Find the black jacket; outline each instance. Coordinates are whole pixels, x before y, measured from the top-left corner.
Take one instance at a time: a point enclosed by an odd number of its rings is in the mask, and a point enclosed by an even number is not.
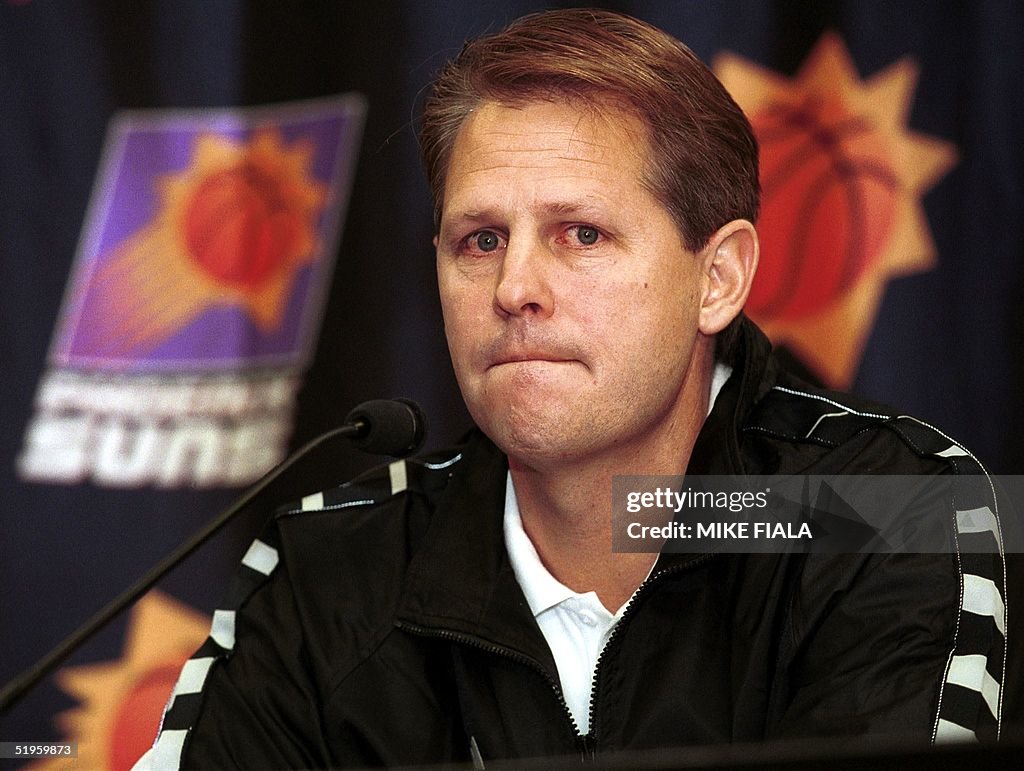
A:
[[[998,554],[870,554],[824,555],[663,554],[613,634],[598,663],[589,735],[580,736],[560,694],[556,666],[512,572],[501,532],[507,460],[487,439],[477,433],[459,452],[395,464],[280,513],[248,554],[226,610],[215,615],[213,634],[185,669],[150,760],[160,769],[184,747],[182,766],[202,768],[262,768],[393,765],[471,760],[471,745],[482,759],[599,754],[610,751],[814,736],[909,735],[923,742],[966,735],[994,736],[1004,675],[1005,611],[1002,557]],[[942,434],[909,417],[892,417],[840,395],[810,391],[778,371],[763,335],[747,324],[732,360],[734,370],[696,442],[689,473],[982,473],[976,461]],[[935,516],[955,518],[953,506]]]

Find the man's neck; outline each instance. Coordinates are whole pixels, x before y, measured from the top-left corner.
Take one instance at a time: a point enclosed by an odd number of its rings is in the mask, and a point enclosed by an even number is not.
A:
[[[509,465],[525,530],[546,567],[560,582],[577,592],[595,591],[605,607],[614,613],[625,603],[648,574],[658,555],[654,553],[612,553],[612,481],[615,476],[681,475],[685,473],[694,444],[707,413],[711,370],[697,372],[687,383],[689,393],[661,430],[644,439],[642,443],[572,462],[538,468],[510,458]],[[664,513],[653,510],[658,517],[665,517]],[[665,524],[664,520],[644,524]]]

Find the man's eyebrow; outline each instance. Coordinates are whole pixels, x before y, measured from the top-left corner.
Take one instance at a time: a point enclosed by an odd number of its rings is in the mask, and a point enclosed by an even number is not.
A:
[[[547,216],[579,218],[607,218],[610,211],[609,201],[599,196],[583,195],[579,199],[539,202],[532,207],[534,212]],[[443,215],[441,220],[442,224],[455,225],[470,223],[486,223],[503,218],[501,206],[472,208]]]
[[[473,209],[455,213],[447,214],[442,216],[442,222],[447,222],[451,223],[460,222],[482,222],[493,218],[492,214],[485,210],[479,210]]]
[[[541,208],[550,213],[560,215],[574,215],[584,213],[597,213],[607,209],[607,202],[597,198],[589,196],[577,201],[553,202],[542,206]]]
[[[585,196],[578,200],[542,202],[532,207],[536,211],[550,214],[563,215],[570,215],[585,212],[599,212],[608,209],[608,200],[595,196]],[[451,214],[449,219],[472,220],[484,220],[493,216],[494,209],[478,209],[474,208]]]

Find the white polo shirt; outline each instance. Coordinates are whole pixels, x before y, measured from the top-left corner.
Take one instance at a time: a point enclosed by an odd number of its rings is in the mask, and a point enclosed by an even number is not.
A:
[[[556,664],[565,700],[580,732],[585,735],[590,731],[590,701],[597,661],[614,628],[628,605],[629,600],[613,614],[602,605],[595,592],[577,593],[558,581],[544,566],[524,529],[510,473],[507,478],[504,517],[504,532],[507,550],[518,582],[549,646]],[[709,412],[732,370],[726,365],[718,364],[714,373],[709,396]]]

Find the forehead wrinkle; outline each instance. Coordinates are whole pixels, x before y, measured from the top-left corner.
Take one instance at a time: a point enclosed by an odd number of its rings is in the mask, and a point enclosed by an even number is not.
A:
[[[500,145],[500,150],[533,152],[538,151],[551,151],[562,149],[576,141],[582,144],[584,140],[575,139],[576,132],[568,132],[561,130],[532,132],[526,135],[521,131],[510,131],[489,127],[481,130],[481,137],[476,140],[477,147],[473,149],[477,151],[491,149],[487,146],[488,140],[505,139]],[[529,146],[520,146],[525,138],[529,141]]]
[[[542,167],[554,165],[560,162],[606,166],[612,166],[617,160],[612,148],[608,146],[594,143],[587,143],[589,148],[600,150],[592,153],[574,151],[572,144],[584,144],[577,140],[571,140],[567,146],[553,147],[502,147],[480,146],[463,149],[461,162],[456,155],[452,166],[462,167],[471,171],[488,170],[523,164],[522,158],[536,157],[535,163],[527,163],[531,167]]]
[[[614,165],[611,161],[560,156],[556,158],[539,159],[536,163],[502,162],[493,162],[487,165],[474,166],[463,171],[468,175],[476,175],[510,168],[521,169],[554,170],[556,166],[555,161],[570,162],[585,165],[600,167],[610,167]],[[546,179],[555,180],[570,180],[579,177],[569,169],[566,173],[550,175]]]
[[[470,156],[481,154],[506,153],[514,155],[537,153],[557,153],[556,158],[575,161],[592,159],[580,157],[579,151],[596,150],[602,155],[614,149],[610,144],[583,138],[578,124],[571,132],[557,131],[540,132],[526,137],[530,143],[524,147],[521,142],[524,138],[522,132],[503,131],[496,129],[487,131],[485,136],[489,138],[506,138],[512,140],[496,147],[480,138],[470,148],[464,148],[463,152]]]

